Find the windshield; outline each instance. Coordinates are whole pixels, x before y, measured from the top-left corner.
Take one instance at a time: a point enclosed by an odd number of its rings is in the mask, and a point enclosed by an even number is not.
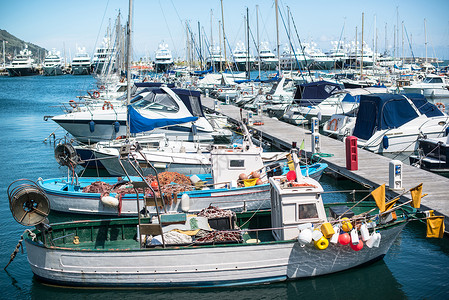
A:
[[[138,99],[140,95],[134,98],[132,102],[133,107],[137,109],[144,109],[160,111],[167,112],[178,112],[179,108],[178,104],[167,94],[163,93],[164,94],[159,94],[149,93],[148,95],[142,98]]]

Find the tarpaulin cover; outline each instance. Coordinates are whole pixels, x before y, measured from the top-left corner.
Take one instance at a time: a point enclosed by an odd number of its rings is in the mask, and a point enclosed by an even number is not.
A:
[[[295,102],[303,105],[310,105],[311,103],[307,101],[302,101],[305,103],[301,103],[302,99],[308,100],[309,99],[316,99],[320,102],[314,101],[314,104],[319,104],[323,100],[327,98],[332,94],[342,89],[341,85],[336,83],[324,81],[318,81],[316,82],[306,83],[301,85],[297,87],[294,97]]]
[[[196,121],[199,118],[195,117],[188,117],[176,119],[170,119],[166,118],[162,119],[150,119],[146,118],[141,115],[129,104],[128,109],[129,123],[130,133],[136,133],[148,131],[158,128],[166,126],[179,124]]]
[[[418,117],[418,115],[414,109],[407,100],[408,97],[413,103],[418,103],[421,108],[420,111],[426,112],[430,115],[433,114],[437,115],[438,114],[431,109],[432,104],[428,103],[424,96],[419,94],[406,94],[402,95],[398,94],[372,94],[368,95],[362,95],[360,99],[360,104],[353,135],[364,140],[368,140],[376,131],[388,129],[397,128],[410,121]],[[429,107],[425,102],[431,105]]]

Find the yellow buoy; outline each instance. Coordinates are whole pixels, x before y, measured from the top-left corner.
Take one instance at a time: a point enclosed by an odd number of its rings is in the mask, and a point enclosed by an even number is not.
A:
[[[349,219],[345,217],[346,218],[342,218],[342,227],[341,225],[342,230],[346,232],[350,232],[351,231],[353,227],[350,220]]]
[[[329,244],[328,238],[327,240],[323,235],[319,240],[314,242],[315,247],[320,250],[323,250],[327,248]]]

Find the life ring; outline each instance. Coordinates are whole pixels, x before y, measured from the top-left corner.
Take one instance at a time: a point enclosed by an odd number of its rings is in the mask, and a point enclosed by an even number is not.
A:
[[[104,90],[106,88],[104,87],[106,86],[102,85],[98,87],[100,88],[98,89]]]
[[[93,98],[96,99],[100,97],[100,95],[99,91],[94,91],[92,95]]]
[[[323,77],[319,77],[319,80],[322,81],[323,81]]]
[[[122,83],[126,80],[125,79],[123,76],[120,80],[120,83]]]
[[[245,91],[246,92],[242,92],[242,95],[248,95],[249,93]]]
[[[120,135],[122,136],[119,136],[115,139],[117,140],[124,139],[127,137],[124,135]]]
[[[440,111],[444,113],[445,111],[445,104],[440,102],[436,102],[438,103],[435,103],[435,105]]]
[[[104,103],[102,107],[103,110],[108,109],[106,110],[113,109],[113,107],[112,103],[108,101],[104,101]]]
[[[73,108],[75,108],[79,105],[73,100],[69,100],[69,105]]]
[[[273,99],[272,95],[268,94],[267,96],[266,94],[266,100],[272,100]]]
[[[224,91],[222,89],[218,89],[218,93],[219,91],[220,93]]]
[[[337,131],[337,126],[338,122],[337,119],[332,119],[328,124],[328,128],[326,129],[330,130],[332,126],[332,123],[336,122],[335,123],[333,131]]]

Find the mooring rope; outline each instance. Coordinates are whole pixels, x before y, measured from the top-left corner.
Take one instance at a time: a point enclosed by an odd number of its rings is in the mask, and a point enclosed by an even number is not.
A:
[[[22,250],[21,252],[23,253],[23,246],[22,244],[24,237],[23,237],[26,232],[28,232],[33,241],[35,240],[36,236],[36,234],[31,231],[32,230],[26,229],[20,237],[18,244],[17,244],[15,249],[11,255],[8,263],[4,268],[5,271],[6,269],[14,259],[19,251],[20,248]]]

